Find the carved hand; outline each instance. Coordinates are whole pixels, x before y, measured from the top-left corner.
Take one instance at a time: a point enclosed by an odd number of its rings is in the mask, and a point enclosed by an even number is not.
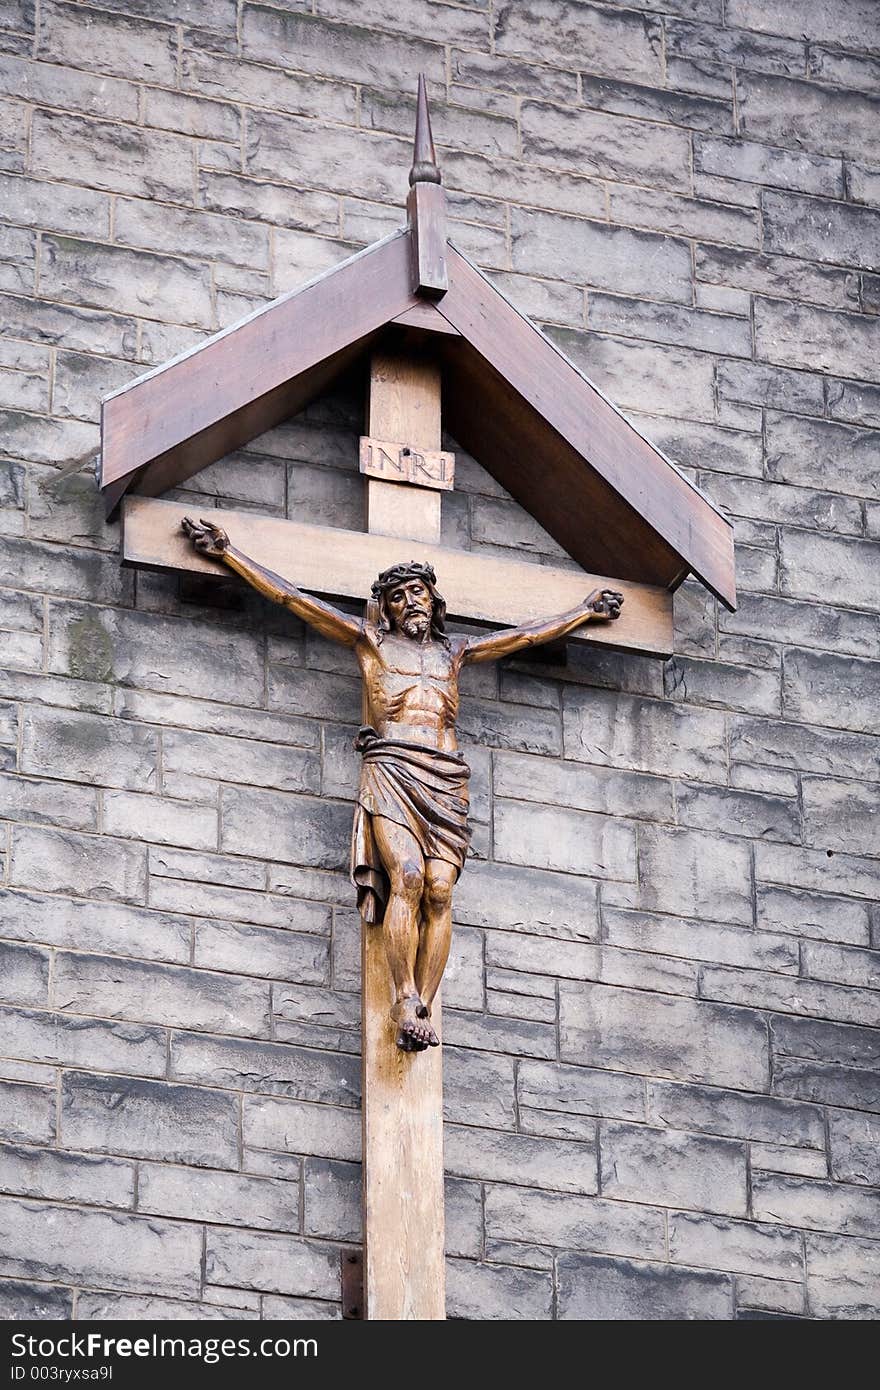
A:
[[[624,601],[624,596],[618,591],[606,589],[601,591],[596,590],[588,598],[587,605],[591,612],[597,618],[605,620],[614,620],[620,616],[621,607]]]
[[[222,558],[230,544],[228,536],[221,527],[204,519],[197,523],[191,517],[184,517],[181,524],[182,529],[200,553],[212,558]]]

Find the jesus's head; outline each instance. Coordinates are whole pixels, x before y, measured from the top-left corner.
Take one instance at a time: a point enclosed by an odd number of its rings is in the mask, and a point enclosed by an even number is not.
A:
[[[445,630],[446,603],[436,590],[436,578],[433,568],[428,564],[412,561],[393,566],[379,575],[372,587],[372,594],[379,607],[378,635],[397,630],[414,641],[424,641],[430,636],[448,645]]]

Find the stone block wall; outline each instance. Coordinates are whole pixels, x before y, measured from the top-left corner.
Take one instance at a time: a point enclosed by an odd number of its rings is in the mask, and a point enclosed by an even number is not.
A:
[[[401,223],[418,71],[426,71],[456,241],[737,523],[740,609],[728,615],[690,583],[676,595],[676,656],[669,661],[572,651],[567,666],[513,663],[470,676],[460,725],[474,770],[474,856],[458,886],[456,942],[445,993],[450,1316],[470,1318],[870,1318],[880,1313],[880,938],[877,807],[880,352],[880,18],[873,0],[527,0],[277,0],[273,5],[219,0],[0,0],[0,1055],[0,1310],[6,1317],[339,1317],[339,1252],[359,1240],[358,924],[345,872],[361,697],[350,659],[231,582],[214,588],[120,569],[117,525],[104,523],[90,468],[101,396]],[[197,476],[180,495],[353,527],[364,524],[356,457],[363,384],[356,376],[299,418]],[[459,453],[460,487],[444,500],[444,533],[453,544],[559,562],[558,548],[473,461]]]

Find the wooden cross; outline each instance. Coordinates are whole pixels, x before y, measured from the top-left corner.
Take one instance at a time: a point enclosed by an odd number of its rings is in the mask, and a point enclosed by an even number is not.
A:
[[[421,79],[407,227],[295,294],[284,297],[104,401],[102,484],[111,514],[123,499],[123,560],[131,566],[226,575],[223,565],[196,552],[180,529],[186,506],[155,499],[158,494],[301,408],[362,352],[370,355],[369,409],[359,457],[367,494],[367,530],[361,533],[220,509],[208,513],[238,547],[305,592],[332,599],[365,600],[378,572],[415,558],[434,565],[450,617],[480,626],[513,626],[572,610],[596,587],[621,590],[625,601],[620,621],[581,628],[568,639],[664,657],[672,652],[672,591],[692,570],[731,608],[735,597],[730,524],[447,242],[443,193],[431,137],[424,83]],[[391,984],[380,927],[362,924],[364,1215],[366,1317],[376,1320],[445,1318],[442,1090],[442,1050],[401,1052],[389,1023]],[[604,557],[614,577],[454,549],[440,544],[441,497],[454,483],[454,456],[441,448],[441,376],[455,434],[474,455],[484,451],[501,480],[581,563]],[[402,328],[418,346],[401,350]],[[490,399],[481,414],[479,390]]]
[[[452,456],[441,452],[441,372],[435,358],[383,351],[371,356],[367,436],[360,447],[367,497],[367,534],[360,536],[303,524],[220,511],[208,514],[228,531],[236,544],[279,573],[290,575],[302,587],[365,597],[376,572],[399,560],[431,558],[455,611],[466,617],[514,622],[539,610],[559,612],[581,601],[593,586],[613,583],[583,573],[446,551],[439,546],[441,498],[454,467]],[[390,1023],[391,982],[380,926],[362,925],[363,1148],[364,1278],[366,1317],[385,1320],[445,1318],[445,1255],[442,1048],[415,1055],[398,1049]],[[131,498],[126,507],[124,554],[129,564],[213,570],[218,566],[198,556],[181,535],[178,522],[187,509],[181,505]],[[624,645],[663,643],[670,621],[669,596],[661,590],[614,581],[626,594]],[[380,448],[393,459],[418,457],[445,464],[443,478],[412,469],[408,481],[389,480],[389,470],[373,464]],[[438,995],[431,1020],[440,1032],[441,1008]],[[615,629],[602,627],[602,635],[614,640]]]
[[[391,982],[380,926],[362,925],[363,1149],[364,1277],[366,1317],[385,1320],[445,1318],[445,1256],[442,1047],[413,1055],[397,1048],[389,1021]],[[288,573],[301,586],[365,596],[377,571],[399,560],[432,558],[444,589],[454,596],[454,610],[465,616],[513,620],[527,610],[565,611],[602,580],[577,572],[445,551],[439,546],[441,493],[454,464],[446,454],[447,478],[392,481],[365,472],[368,532],[362,536],[285,521],[215,510],[207,514],[228,530],[234,542],[280,574]],[[378,351],[371,357],[367,438],[384,441],[384,448],[437,459],[441,452],[441,375],[438,363],[430,357]],[[198,555],[179,532],[185,505],[132,498],[126,505],[124,552],[127,563],[214,572],[220,567]],[[629,644],[639,641],[633,630],[645,634],[646,644],[662,641],[669,619],[668,596],[648,587],[614,581],[634,603],[621,622],[630,624]],[[440,996],[434,1001],[433,1025],[441,1031]]]
[[[588,630],[592,638],[646,650],[668,645],[670,634],[670,597],[663,590],[560,569],[452,552],[441,547],[441,497],[452,486],[456,460],[441,449],[441,367],[431,350],[416,355],[382,350],[371,355],[367,429],[359,451],[367,494],[367,533],[363,535],[243,514],[210,512],[237,544],[272,569],[315,591],[364,599],[376,571],[411,556],[432,561],[454,614],[501,624],[567,610],[599,584],[626,590],[626,618],[618,625]],[[443,1206],[443,1088],[442,1047],[418,1054],[399,1051],[389,1019],[392,991],[381,927],[361,925],[363,1048],[363,1139],[364,1297],[367,1319],[445,1319],[445,1210]],[[186,507],[132,497],[125,508],[124,558],[130,565],[216,570],[182,538],[178,518]],[[443,258],[424,227],[414,269],[418,278],[443,284]],[[413,204],[439,191],[435,183],[418,178],[409,197]],[[421,171],[435,167],[431,149],[421,151]],[[435,1029],[442,1029],[439,996],[432,1017]]]
[[[362,923],[363,1158],[364,1285],[368,1319],[445,1319],[445,1215],[444,1192],[442,1047],[410,1055],[397,1048],[388,1022],[393,992],[380,928]],[[370,364],[369,435],[397,442],[413,450],[439,450],[441,439],[440,371],[436,363],[377,353]],[[367,475],[367,518],[369,531],[424,542],[436,542],[440,532],[440,490],[412,483],[383,481]],[[432,1022],[442,1038],[441,995],[434,1001]]]

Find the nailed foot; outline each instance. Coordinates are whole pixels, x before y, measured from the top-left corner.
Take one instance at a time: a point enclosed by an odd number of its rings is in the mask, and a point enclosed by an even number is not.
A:
[[[402,998],[391,1008],[391,1016],[398,1028],[396,1043],[402,1051],[421,1051],[430,1046],[439,1046],[439,1038],[430,1023],[427,1009],[418,995]]]

